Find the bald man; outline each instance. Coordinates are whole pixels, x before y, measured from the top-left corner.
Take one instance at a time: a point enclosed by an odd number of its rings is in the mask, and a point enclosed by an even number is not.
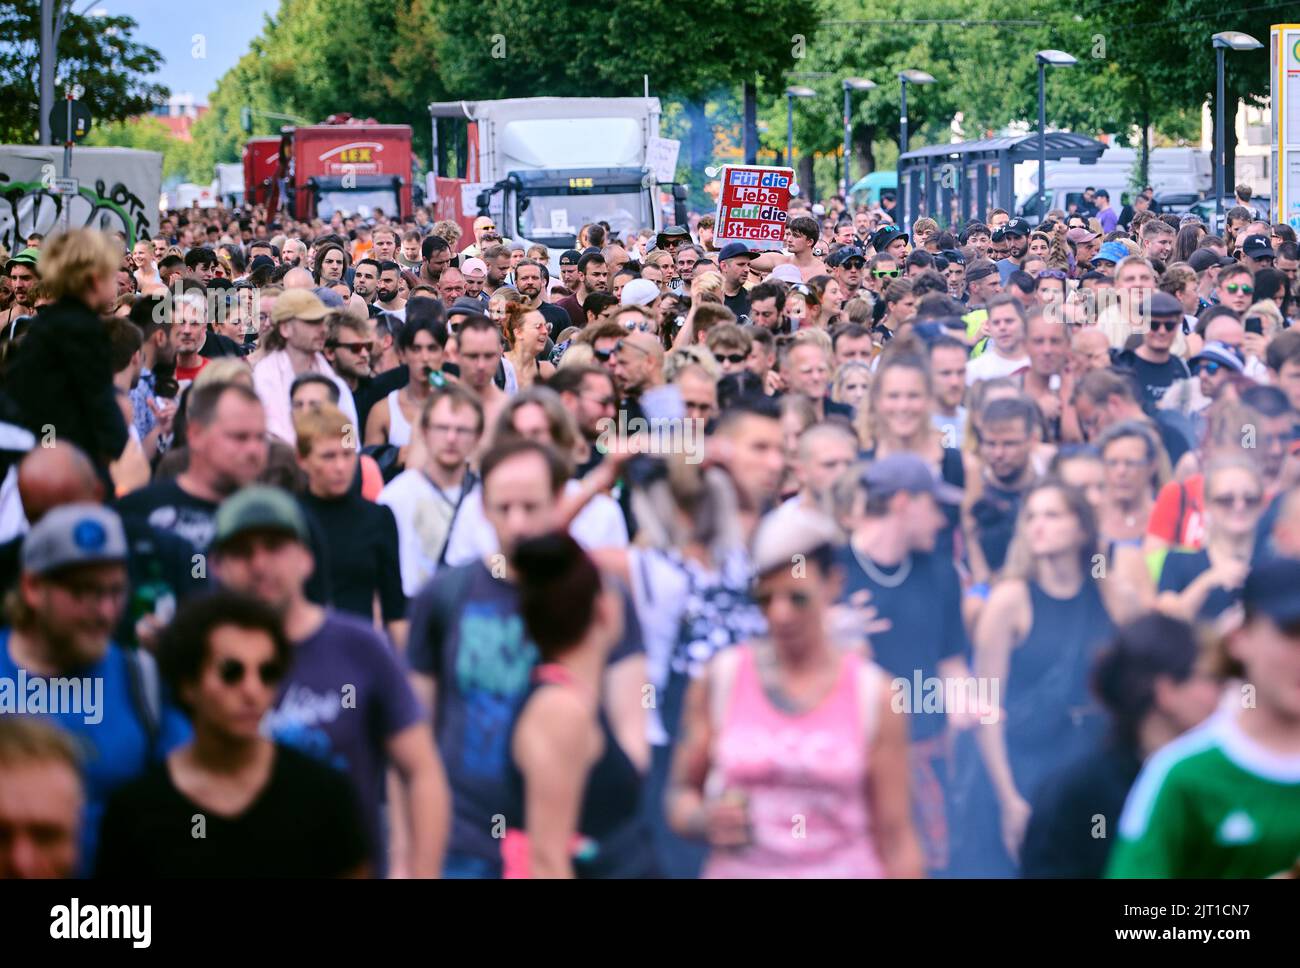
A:
[[[664,384],[663,368],[664,358],[664,349],[658,338],[651,334],[638,331],[631,333],[619,340],[610,359],[610,370],[620,394],[625,400],[639,400],[649,391]]]
[[[311,290],[315,288],[316,284],[310,272],[304,268],[295,268],[286,273],[282,281],[282,285],[286,290],[293,289],[306,289]]]
[[[70,503],[102,503],[104,488],[92,464],[81,449],[68,442],[59,442],[49,447],[35,447],[17,465],[17,488],[24,515],[29,525],[34,525],[53,508]],[[20,551],[25,534],[0,545],[0,584],[4,592],[15,586],[20,573]]]

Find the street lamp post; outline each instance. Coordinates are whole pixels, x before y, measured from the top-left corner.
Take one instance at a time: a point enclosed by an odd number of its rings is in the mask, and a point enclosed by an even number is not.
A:
[[[868,79],[851,77],[842,80],[843,96],[844,153],[844,171],[843,194],[847,203],[850,188],[852,184],[850,172],[851,144],[851,91],[863,91],[876,88],[876,84]]]
[[[906,183],[902,179],[902,156],[907,152],[909,140],[907,105],[907,86],[909,82],[915,84],[928,84],[935,83],[936,79],[927,72],[916,69],[906,69],[897,74],[901,84],[899,155],[897,167],[900,176],[899,193],[899,224],[905,224],[911,206]],[[929,191],[928,183],[925,190]]]
[[[1077,64],[1076,58],[1060,50],[1049,49],[1040,51],[1036,55],[1038,70],[1038,194],[1037,213],[1041,224],[1046,214],[1045,208],[1047,195],[1045,183],[1045,170],[1046,152],[1045,145],[1046,123],[1045,94],[1045,71],[1047,66],[1071,67]]]
[[[808,87],[795,85],[788,87],[785,92],[787,99],[788,110],[787,115],[787,142],[786,165],[793,168],[793,102],[795,98],[811,98],[816,96],[816,92]]]
[[[1216,52],[1215,143],[1215,163],[1216,231],[1223,232],[1223,198],[1225,191],[1226,144],[1224,127],[1225,71],[1224,51],[1228,49],[1243,51],[1261,48],[1263,44],[1252,36],[1239,31],[1224,31],[1212,35],[1212,42]]]

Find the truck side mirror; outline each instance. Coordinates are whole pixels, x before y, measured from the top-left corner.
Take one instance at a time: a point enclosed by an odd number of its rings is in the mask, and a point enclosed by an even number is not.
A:
[[[480,215],[487,215],[490,202],[490,192],[484,191],[477,194],[476,199],[476,204]]]

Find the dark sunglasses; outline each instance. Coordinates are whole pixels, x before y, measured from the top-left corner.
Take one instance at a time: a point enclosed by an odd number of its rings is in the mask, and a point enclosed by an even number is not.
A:
[[[736,353],[731,354],[721,354],[715,358],[720,362],[725,362],[733,364],[742,364],[747,358],[746,354]]]
[[[331,341],[326,344],[328,348],[341,348],[346,349],[354,353],[371,352],[371,344],[367,342],[349,342]]]
[[[244,681],[250,670],[243,662],[233,659],[222,660],[218,666],[217,671],[222,682],[228,686],[237,686]],[[256,667],[258,675],[263,685],[272,686],[279,682],[283,675],[283,670],[279,663],[272,661],[260,664]]]
[[[594,349],[593,354],[596,359],[602,362],[607,362],[616,350],[617,349],[607,349],[603,350],[599,349]],[[621,340],[619,344],[621,346]]]
[[[643,353],[649,353],[646,349],[627,342],[626,340],[621,339],[614,345],[613,353],[621,353],[626,349],[636,350]]]
[[[808,608],[811,603],[811,596],[805,591],[792,591],[784,593],[794,608],[801,610]],[[754,595],[755,601],[762,610],[766,610],[771,606],[778,596],[771,592],[761,592]]]
[[[1228,495],[1221,495],[1210,499],[1210,503],[1219,508],[1228,509],[1239,507],[1249,510],[1257,509],[1262,503],[1262,496],[1258,494],[1232,494]]]
[[[1149,322],[1149,328],[1153,331],[1165,330],[1172,332],[1179,328],[1181,321],[1176,319],[1154,319]]]
[[[1223,368],[1223,365],[1217,362],[1210,361],[1199,363],[1191,369],[1194,376],[1198,376],[1203,373],[1213,376]]]

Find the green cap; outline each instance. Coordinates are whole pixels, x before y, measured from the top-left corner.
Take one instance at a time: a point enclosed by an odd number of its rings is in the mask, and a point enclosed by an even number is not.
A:
[[[32,247],[28,247],[19,252],[5,263],[5,273],[7,276],[15,265],[24,265],[29,266],[35,269],[38,263],[40,253],[39,249]]]
[[[271,530],[289,533],[304,544],[310,544],[310,534],[304,513],[294,498],[284,490],[275,487],[255,485],[243,488],[226,499],[218,510],[215,521],[214,545],[219,546],[246,532]]]

